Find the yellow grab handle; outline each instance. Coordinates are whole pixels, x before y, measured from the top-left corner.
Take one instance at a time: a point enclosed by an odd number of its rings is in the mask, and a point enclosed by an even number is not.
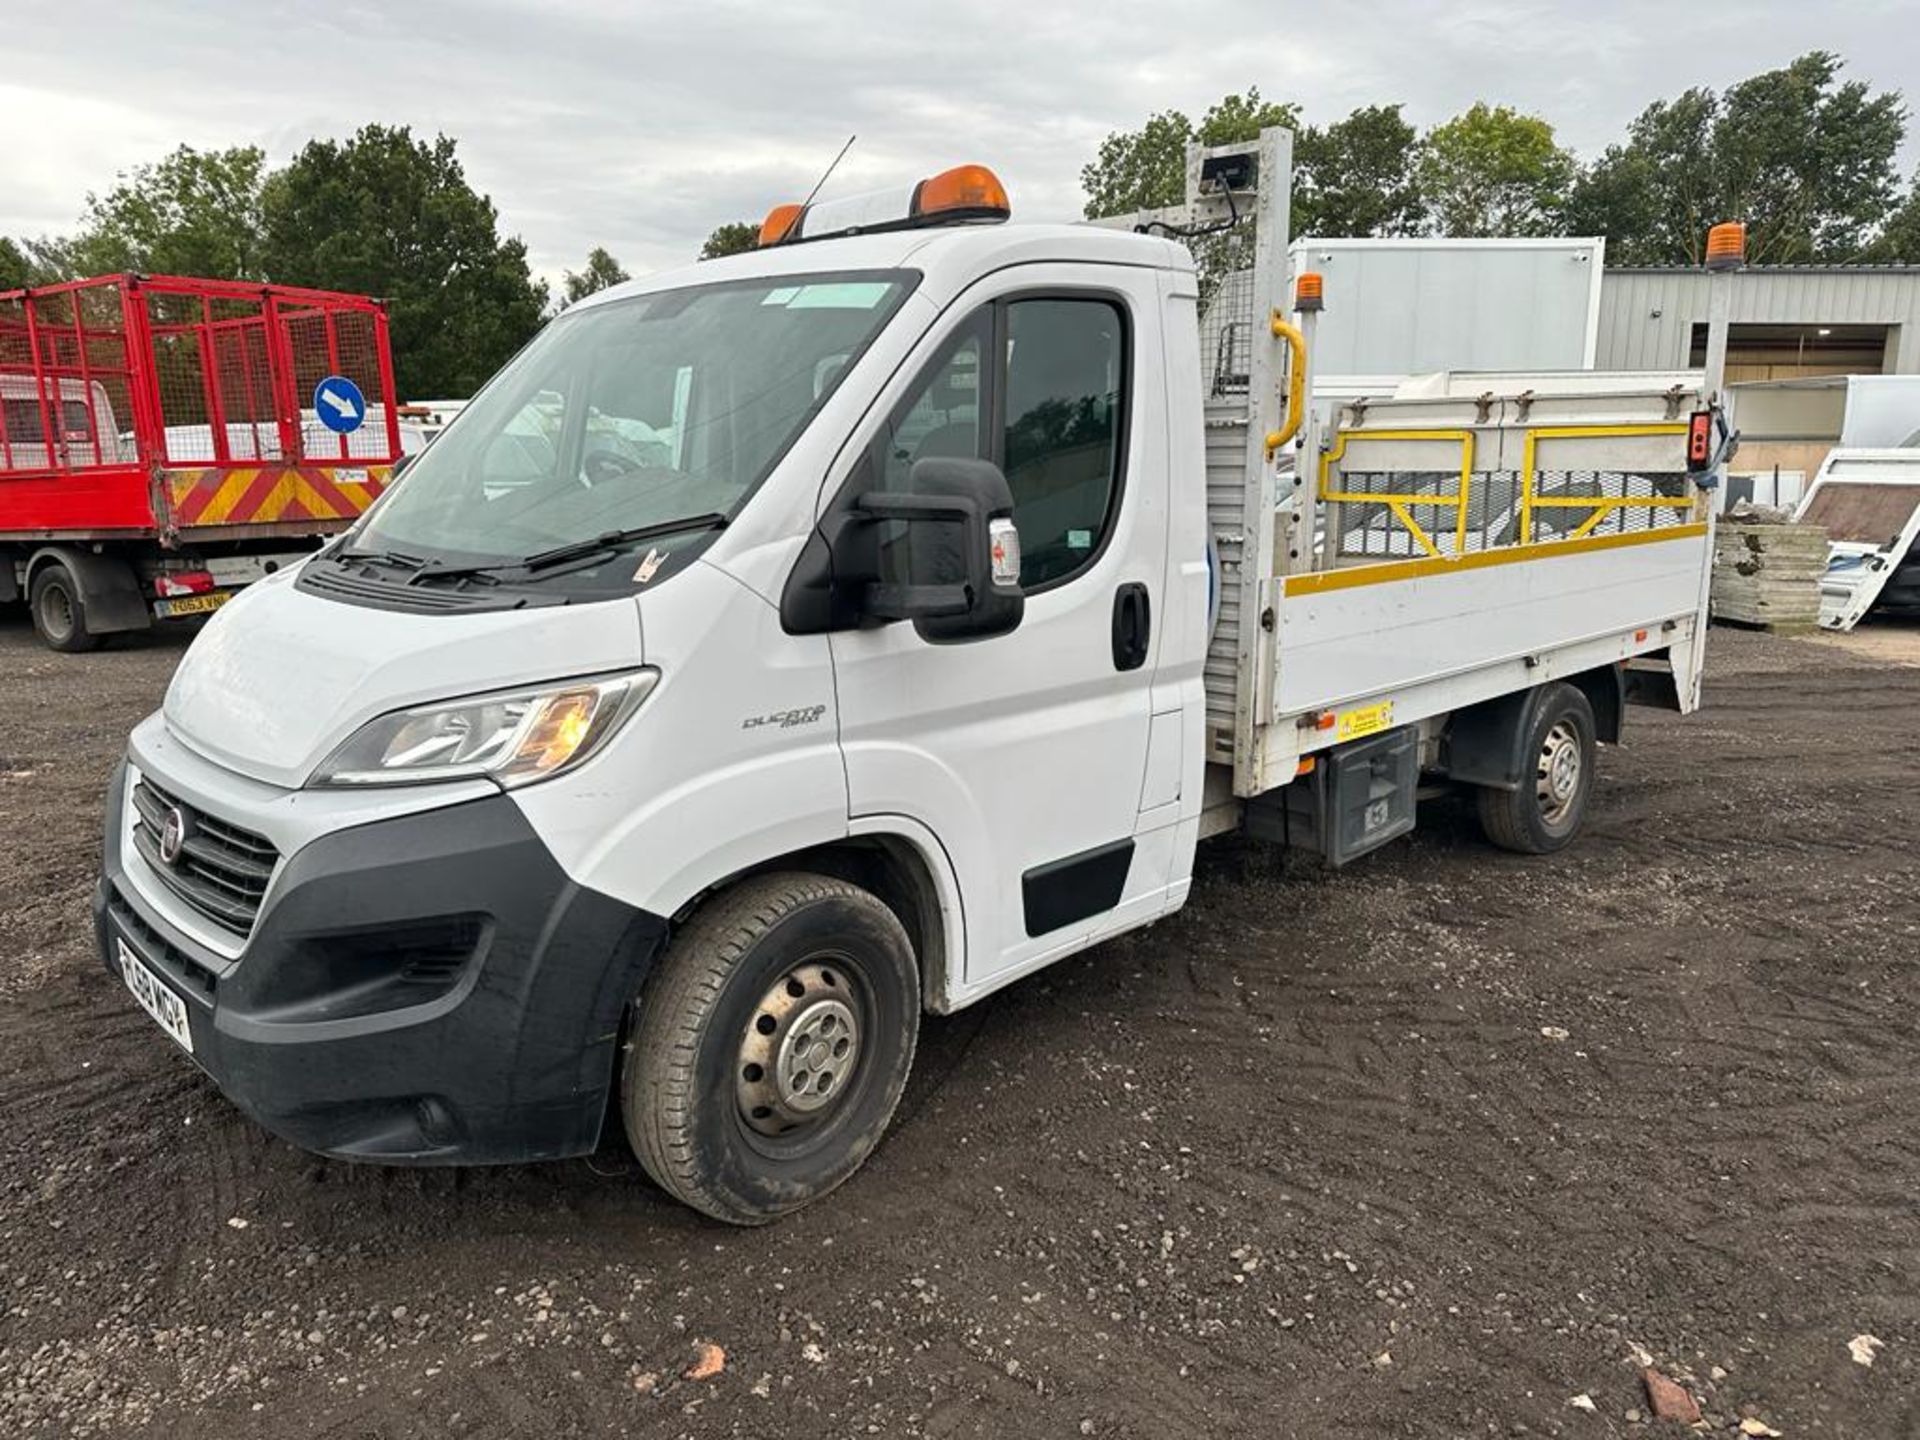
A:
[[[1273,336],[1286,342],[1290,352],[1287,399],[1281,427],[1266,436],[1266,459],[1271,462],[1279,450],[1298,433],[1306,415],[1306,344],[1302,331],[1286,320],[1280,310],[1276,309],[1271,313],[1270,328]]]

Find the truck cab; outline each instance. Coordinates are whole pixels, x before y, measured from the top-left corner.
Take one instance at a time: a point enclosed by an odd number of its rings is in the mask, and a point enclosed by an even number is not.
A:
[[[596,1144],[615,1087],[634,1145],[667,1188],[724,1219],[764,1220],[839,1183],[873,1145],[905,1079],[917,1014],[954,1009],[1060,955],[1164,914],[1184,899],[1198,825],[1207,601],[1195,278],[1187,252],[1166,240],[1080,227],[947,223],[788,243],[627,284],[568,310],[475,399],[362,524],[305,564],[249,587],[213,618],[183,660],[161,710],[136,729],[110,804],[100,943],[176,1040],[269,1129],[326,1153],[397,1162],[515,1160],[578,1153]]]

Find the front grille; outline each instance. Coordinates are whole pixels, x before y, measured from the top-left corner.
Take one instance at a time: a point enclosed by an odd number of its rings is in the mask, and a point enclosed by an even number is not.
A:
[[[198,992],[210,999],[216,994],[217,977],[214,971],[171,945],[116,894],[107,911],[114,927],[131,941],[141,958],[161,969],[170,979],[184,983],[183,988]]]
[[[266,837],[208,815],[168,793],[144,777],[134,787],[132,798],[137,817],[133,837],[136,848],[158,879],[187,906],[220,925],[243,936],[252,929],[279,853]],[[183,834],[172,862],[162,858],[163,837],[171,811],[180,812]]]

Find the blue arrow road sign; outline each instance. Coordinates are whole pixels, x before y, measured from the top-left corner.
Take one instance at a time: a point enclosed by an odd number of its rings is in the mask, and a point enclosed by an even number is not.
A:
[[[336,433],[349,434],[359,429],[365,419],[366,405],[362,392],[354,382],[344,376],[330,375],[318,382],[314,394],[314,408],[322,424]]]

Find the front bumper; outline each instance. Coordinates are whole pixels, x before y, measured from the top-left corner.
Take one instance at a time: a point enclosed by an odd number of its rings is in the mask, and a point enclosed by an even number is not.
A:
[[[169,922],[128,880],[122,852],[126,767],[120,766],[109,788],[104,869],[93,906],[102,962],[118,976],[117,941],[123,941],[187,1003],[195,1059],[232,1100],[267,1129],[305,1149],[365,1161],[448,1164],[528,1161],[589,1152],[599,1141],[625,1008],[666,936],[666,920],[572,883],[511,799],[498,795],[334,831],[289,856],[238,959],[221,957]]]

